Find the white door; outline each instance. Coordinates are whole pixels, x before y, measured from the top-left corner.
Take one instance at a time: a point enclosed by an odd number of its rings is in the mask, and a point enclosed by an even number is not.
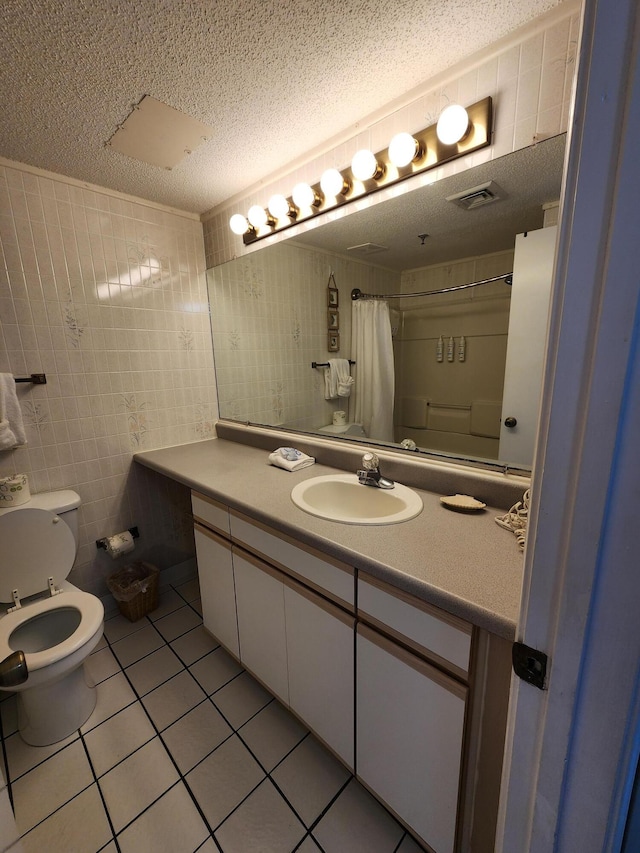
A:
[[[240,658],[242,663],[280,699],[288,705],[288,683],[284,599],[284,587],[281,574],[256,558],[240,554],[234,547],[233,558],[236,592]]]
[[[357,743],[356,774],[368,785],[437,853],[454,853],[465,711],[467,688],[370,629],[359,624],[357,633],[356,694]]]
[[[505,462],[531,468],[538,423],[544,362],[547,343],[547,330],[557,231],[556,225],[546,228],[517,235],[516,239],[509,323],[499,451],[498,458]]]
[[[502,826],[496,850],[502,853],[617,853],[621,848],[640,744],[640,683],[638,679],[640,574],[637,530],[640,511],[638,438],[640,431],[640,170],[638,166],[638,139],[640,135],[640,15],[637,0],[619,0],[614,15],[605,0],[585,0],[578,78],[561,219],[549,349],[542,405],[541,430],[537,448],[525,565],[523,604],[517,638],[547,653],[551,664],[544,692],[514,678],[501,801]]]
[[[354,618],[302,587],[285,583],[285,602],[289,679],[289,694],[290,706],[337,755],[352,769],[354,760]]]
[[[196,525],[194,532],[202,606],[203,624],[232,654],[238,657],[239,653],[235,592],[231,550],[229,543],[206,528]]]

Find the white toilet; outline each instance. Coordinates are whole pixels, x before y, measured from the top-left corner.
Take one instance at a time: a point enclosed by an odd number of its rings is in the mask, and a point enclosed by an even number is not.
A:
[[[19,649],[24,652],[29,673],[25,683],[9,688],[0,688],[17,694],[19,732],[24,741],[36,747],[58,742],[69,736],[86,721],[94,709],[97,695],[95,685],[85,671],[84,661],[100,640],[104,625],[104,608],[97,596],[83,592],[66,581],[77,554],[79,496],[72,490],[35,494],[28,504],[0,511],[0,601],[4,603],[0,617],[0,661]]]

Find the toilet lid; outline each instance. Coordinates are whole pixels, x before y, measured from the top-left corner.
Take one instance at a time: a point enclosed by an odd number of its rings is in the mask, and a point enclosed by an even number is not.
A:
[[[17,509],[0,517],[0,602],[12,602],[12,590],[17,589],[21,599],[47,589],[48,578],[53,577],[55,584],[60,584],[68,575],[73,565],[76,552],[75,538],[70,528],[59,516],[47,510],[26,507]]]

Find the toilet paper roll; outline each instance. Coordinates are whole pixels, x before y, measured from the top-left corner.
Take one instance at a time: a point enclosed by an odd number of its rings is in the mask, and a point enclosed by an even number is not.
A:
[[[106,552],[114,559],[115,559],[134,550],[135,544],[132,534],[128,531],[124,531],[107,538],[106,543]]]
[[[19,506],[30,501],[31,497],[27,474],[13,474],[12,476],[0,479],[0,509],[5,509],[11,507]]]
[[[338,410],[333,413],[333,425],[344,425],[346,422],[346,411]]]

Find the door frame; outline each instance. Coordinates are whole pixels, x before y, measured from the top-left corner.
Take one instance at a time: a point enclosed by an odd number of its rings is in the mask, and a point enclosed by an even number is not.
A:
[[[578,71],[561,208],[560,229],[540,424],[532,482],[532,498],[518,639],[548,654],[551,666],[544,692],[513,677],[496,851],[503,853],[565,853],[620,850],[638,758],[640,735],[639,663],[640,555],[635,537],[640,507],[640,312],[640,217],[637,200],[640,193],[640,13],[635,0],[585,0]]]

